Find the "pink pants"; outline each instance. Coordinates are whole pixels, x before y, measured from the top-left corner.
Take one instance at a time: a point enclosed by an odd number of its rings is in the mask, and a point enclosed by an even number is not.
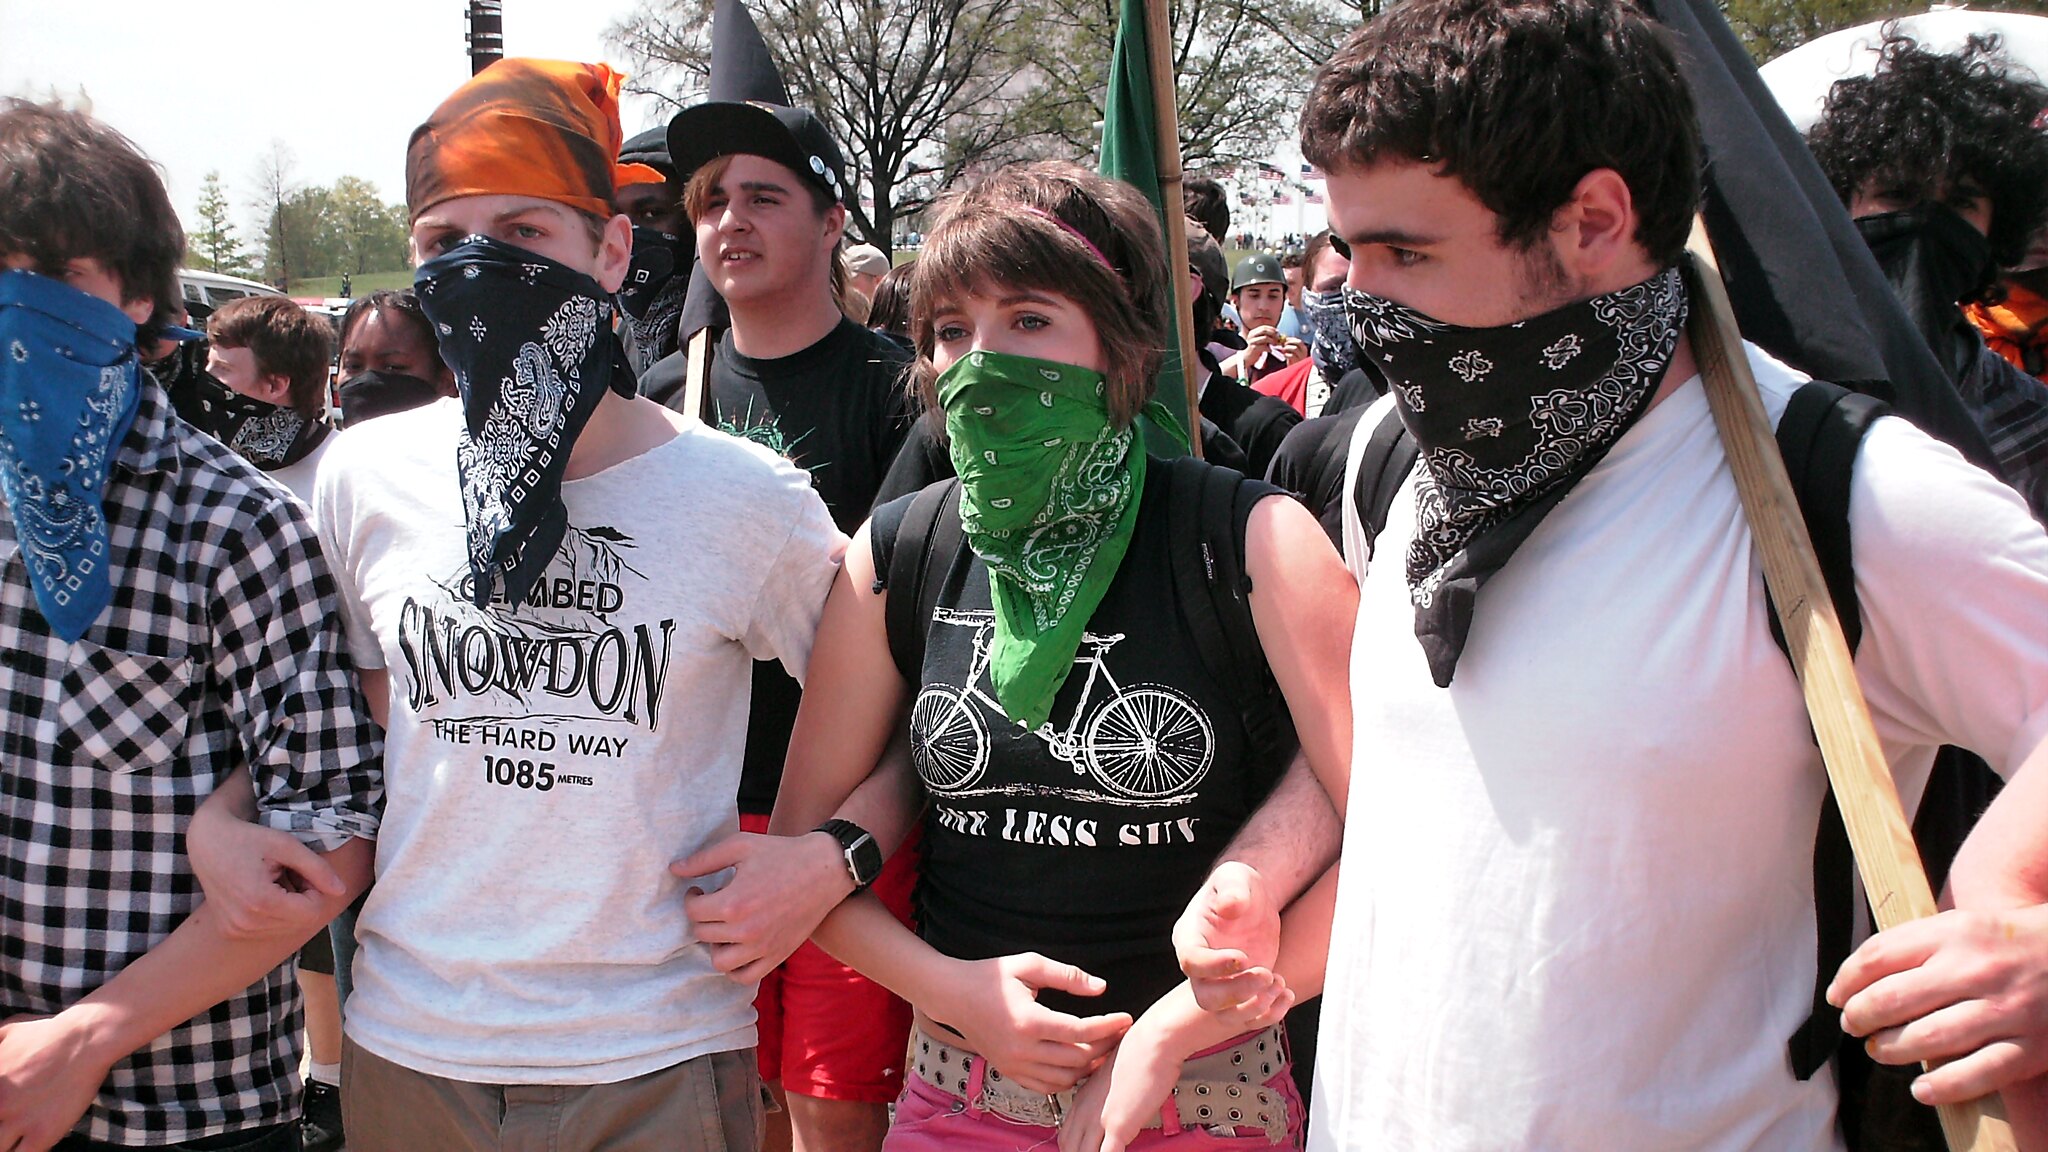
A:
[[[882,1152],[1027,1152],[1057,1148],[1057,1130],[1010,1120],[969,1104],[963,1097],[940,1089],[917,1077],[906,1075],[906,1086],[897,1103],[894,1120],[883,1143]],[[1141,1132],[1130,1147],[1135,1152],[1157,1149],[1185,1150],[1212,1149],[1234,1152],[1293,1152],[1301,1148],[1304,1110],[1287,1061],[1283,1061],[1265,1085],[1283,1096],[1287,1103],[1289,1133],[1285,1142],[1272,1143],[1261,1128],[1181,1128],[1172,1121],[1167,1129],[1149,1128]],[[970,1063],[970,1083],[978,1088],[987,1062],[975,1056]],[[1209,1051],[1230,1047],[1227,1043]]]

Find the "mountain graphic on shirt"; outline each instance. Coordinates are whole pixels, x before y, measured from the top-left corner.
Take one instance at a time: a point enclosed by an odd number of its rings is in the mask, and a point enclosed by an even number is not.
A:
[[[408,597],[399,621],[399,649],[403,664],[404,704],[422,716],[467,700],[530,719],[602,719],[657,730],[676,626],[675,619],[627,623],[632,598],[648,580],[627,558],[636,547],[633,537],[607,525],[585,529],[570,525],[557,554],[521,605],[513,610],[498,591],[484,608],[472,602],[473,578],[465,563],[459,572],[432,581],[434,592],[424,601]]]

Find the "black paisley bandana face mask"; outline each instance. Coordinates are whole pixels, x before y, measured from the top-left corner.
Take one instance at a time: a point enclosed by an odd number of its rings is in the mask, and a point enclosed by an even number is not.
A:
[[[1417,614],[1416,629],[1438,686],[1449,686],[1470,628],[1477,592],[1581,478],[1591,470],[1643,413],[1667,372],[1687,314],[1688,298],[1680,269],[1670,268],[1637,285],[1498,328],[1450,326],[1390,300],[1345,288],[1345,306],[1361,353],[1380,367],[1390,382],[1398,415],[1421,447],[1416,481],[1417,527],[1406,558],[1406,573]]]
[[[471,236],[418,269],[415,284],[421,307],[436,329],[443,359],[453,368],[465,412],[466,433],[457,449],[475,604],[488,605],[495,589],[514,608],[523,601],[558,549],[568,526],[559,488],[573,444],[609,387],[630,398],[635,380],[614,330],[611,298],[593,278],[547,258],[486,237]]]
[[[260,470],[273,471],[298,463],[320,445],[333,428],[322,419],[304,417],[289,407],[271,404],[241,395],[208,377],[200,385],[210,393],[204,398],[204,429]]]
[[[633,340],[633,366],[637,372],[643,372],[654,363],[678,350],[680,343],[679,326],[694,259],[694,244],[691,239],[637,225],[633,231],[633,249],[629,271],[619,293],[620,305],[630,323]]]
[[[1302,322],[1311,347],[1311,355],[1316,371],[1327,386],[1333,387],[1349,372],[1358,366],[1359,354],[1348,320],[1343,292],[1341,288],[1326,292],[1304,291],[1300,295]]]

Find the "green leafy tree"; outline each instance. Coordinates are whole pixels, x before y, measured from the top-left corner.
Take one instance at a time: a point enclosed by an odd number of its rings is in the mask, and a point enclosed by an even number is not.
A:
[[[255,271],[252,261],[243,251],[232,220],[232,203],[216,169],[208,172],[203,181],[196,210],[199,226],[192,238],[192,260],[202,270],[231,275],[248,276]]]
[[[1190,170],[1229,166],[1266,157],[1296,129],[1296,114],[1314,72],[1362,22],[1381,11],[1382,0],[1171,0],[1169,45],[1176,79],[1176,100],[1183,165]],[[1061,140],[1074,155],[1086,154],[1096,148],[1118,18],[1118,0],[1032,0],[1042,11],[1034,22],[1037,59],[1059,62],[1042,70],[1044,82],[1026,94],[1017,112],[1028,128]]]
[[[346,175],[329,186],[288,186],[272,205],[266,224],[265,276],[287,287],[303,280],[404,269],[407,259],[405,216],[401,207],[380,201],[374,183]]]
[[[357,177],[343,176],[328,188],[333,224],[338,228],[343,261],[341,270],[357,275],[369,272],[393,271],[405,268],[408,259],[406,218],[403,207],[380,201],[375,184]]]

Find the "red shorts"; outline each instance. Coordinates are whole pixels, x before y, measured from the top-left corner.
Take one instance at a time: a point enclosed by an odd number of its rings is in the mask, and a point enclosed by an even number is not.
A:
[[[780,1082],[785,1092],[821,1099],[886,1105],[901,1092],[911,1018],[910,1005],[836,960],[808,941],[762,981],[755,1003],[759,1034],[757,1053],[761,1079]],[[872,890],[903,923],[910,924],[912,895],[918,872],[920,831],[916,829],[885,865]],[[742,831],[765,834],[769,817],[741,814]]]

